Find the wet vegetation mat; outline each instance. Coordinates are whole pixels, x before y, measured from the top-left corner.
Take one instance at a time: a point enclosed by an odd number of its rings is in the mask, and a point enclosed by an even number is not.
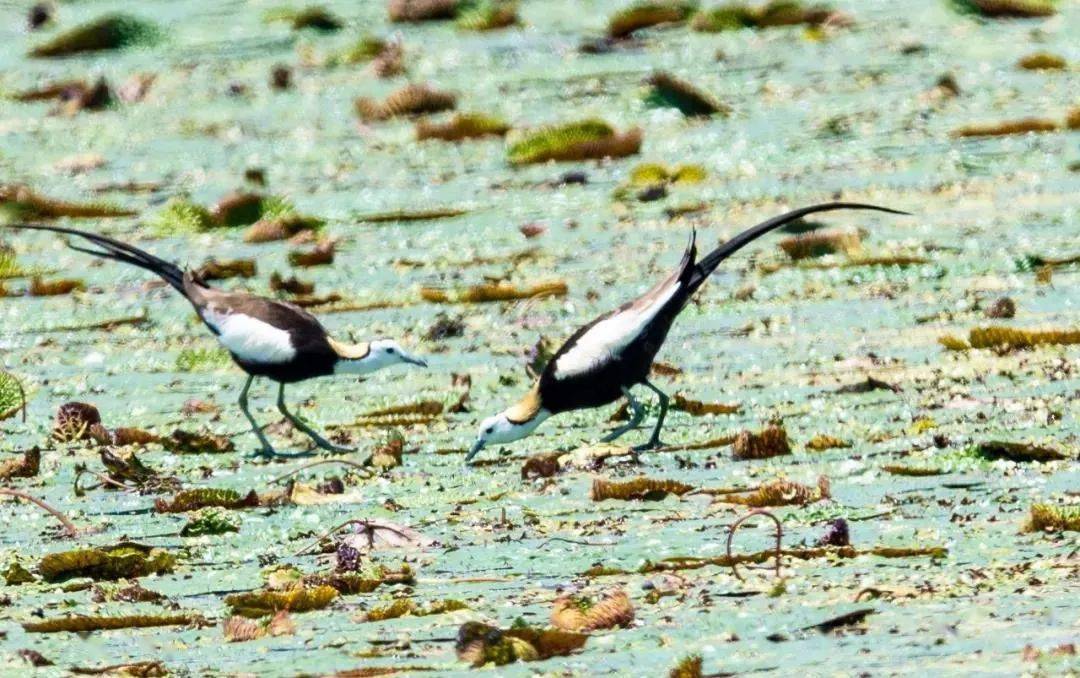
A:
[[[821,2],[618,0],[424,0],[136,4],[84,1],[5,3],[0,33],[0,674],[83,675],[508,675],[610,676],[795,675],[1076,675],[1080,602],[1080,99],[1080,4],[1063,0],[828,0]],[[62,237],[6,229],[13,222],[75,227],[118,238],[195,271],[220,289],[253,292],[305,306],[343,344],[391,337],[431,365],[290,384],[285,398],[296,417],[352,451],[300,459],[262,460],[237,401],[244,376],[176,292],[143,271],[66,248]],[[674,325],[649,379],[671,397],[660,450],[634,454],[660,411],[654,393],[636,388],[646,418],[612,445],[597,441],[630,418],[626,403],[553,418],[516,445],[489,445],[469,468],[462,463],[482,418],[516,402],[566,336],[670,275],[694,229],[700,251],[788,208],[839,198],[913,211],[911,218],[850,211],[813,215],[753,244],[722,265]],[[278,411],[276,384],[255,381],[249,408],[280,452],[311,452],[311,442]]]

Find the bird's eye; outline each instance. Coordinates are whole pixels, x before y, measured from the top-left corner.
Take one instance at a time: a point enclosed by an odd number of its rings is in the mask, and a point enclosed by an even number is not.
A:
[[[493,431],[493,427],[489,427],[485,430],[485,434],[491,434]]]
[[[387,351],[389,354],[393,354],[395,353],[395,349],[393,348],[388,348]]]

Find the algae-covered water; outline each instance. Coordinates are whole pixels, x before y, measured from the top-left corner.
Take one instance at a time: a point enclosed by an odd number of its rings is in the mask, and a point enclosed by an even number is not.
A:
[[[0,231],[15,255],[0,297],[0,368],[20,379],[30,398],[26,411],[0,422],[3,460],[42,448],[38,473],[4,481],[62,510],[83,532],[68,539],[50,515],[14,498],[0,505],[0,569],[21,564],[34,580],[0,590],[0,672],[26,671],[28,649],[53,662],[41,674],[151,661],[176,674],[318,675],[376,667],[406,675],[666,675],[684,656],[701,655],[705,674],[860,675],[1075,673],[1080,620],[1078,532],[1026,530],[1032,504],[1075,508],[1080,500],[1080,377],[1075,332],[1080,325],[1080,133],[1064,122],[1080,101],[1080,5],[1065,0],[1049,18],[992,20],[958,12],[943,0],[835,2],[854,22],[849,27],[786,27],[700,34],[681,24],[647,29],[602,55],[581,52],[625,3],[528,0],[517,5],[521,25],[488,32],[463,31],[452,22],[390,24],[383,2],[322,2],[345,26],[328,34],[264,20],[274,2],[81,2],[58,2],[54,25],[29,33],[23,3],[0,6],[0,178],[51,199],[126,207],[138,216],[50,221],[113,235],[184,265],[253,258],[256,275],[214,284],[270,295],[270,274],[294,275],[337,300],[311,309],[343,341],[391,337],[429,360],[430,370],[393,367],[365,378],[335,377],[289,387],[289,401],[304,418],[357,450],[345,458],[361,463],[399,433],[402,461],[371,476],[329,464],[304,471],[285,505],[230,510],[239,532],[183,538],[186,515],[153,510],[170,488],[74,490],[79,467],[105,474],[101,450],[136,457],[184,486],[266,491],[303,461],[262,462],[235,402],[245,375],[225,361],[184,300],[138,269],[94,261],[51,236]],[[661,354],[657,386],[695,401],[739,406],[729,414],[670,413],[662,451],[563,465],[552,477],[522,479],[526,457],[595,443],[609,427],[615,407],[554,418],[526,441],[486,450],[475,468],[462,463],[480,420],[516,401],[529,387],[528,353],[543,337],[556,346],[581,324],[647,289],[677,263],[692,228],[705,248],[785,209],[838,198],[910,210],[910,218],[858,212],[821,214],[822,231],[857,234],[858,250],[792,261],[772,234],[723,265],[677,322]],[[334,569],[334,554],[295,555],[325,531],[352,517],[392,521],[438,543],[374,551],[370,560],[395,570],[407,562],[415,580],[338,598],[323,610],[291,613],[294,633],[226,643],[227,594],[263,588],[269,569],[288,564],[309,575]],[[700,489],[751,488],[782,479],[810,486],[827,477],[830,496],[770,510],[784,522],[784,549],[812,547],[836,518],[846,519],[853,548],[920,548],[933,555],[784,558],[779,582],[771,570],[717,566],[657,571],[663,558],[724,556],[729,526],[749,509],[699,492],[652,501],[591,500],[592,482],[640,477],[679,480]],[[359,122],[352,101],[383,97],[410,81],[457,93],[457,110],[495,115],[515,129],[592,118],[644,133],[640,154],[626,158],[510,166],[503,138],[417,142],[412,118]],[[621,587],[628,593],[636,619],[625,628],[593,632],[581,651],[540,661],[474,669],[455,655],[454,639],[463,622],[547,627],[553,603],[562,594],[597,596]],[[260,191],[326,223],[316,237],[338,241],[333,265],[294,268],[287,256],[314,243],[245,243],[245,227],[183,231],[161,218],[170,199],[210,206],[234,190]],[[126,540],[166,549],[177,557],[173,571],[138,579],[164,601],[103,603],[100,582],[43,582],[41,555]],[[176,429],[229,436],[234,452],[176,455],[156,443],[119,448],[52,439],[56,411],[69,400],[94,404],[106,428],[137,427],[166,438]],[[117,10],[157,23],[156,44],[57,59],[29,58],[28,49],[69,28]],[[201,614],[206,624],[74,633],[32,633],[22,624],[69,615],[177,614]],[[646,103],[647,77],[658,69],[680,76],[732,109],[701,119]],[[567,294],[507,302],[435,303],[429,288],[461,289],[497,280],[521,286],[564,281]],[[101,77],[115,90],[112,106],[75,111],[55,101],[20,102],[12,96],[53,83]],[[991,326],[1074,332],[1073,342],[947,350],[939,340]],[[381,79],[366,65],[328,63],[364,34],[401,40],[405,73]],[[639,200],[643,186],[626,187],[636,165],[701,165],[703,181],[669,183],[659,200]],[[738,461],[726,438],[781,422],[792,454]],[[253,389],[253,410],[281,451],[305,451],[308,441],[281,424],[270,383]],[[363,614],[407,595],[421,605],[456,598],[467,610],[365,623]],[[1038,445],[1062,458],[1044,462],[987,459],[978,446],[995,440]],[[963,126],[1023,119],[1048,119],[1054,131],[959,138]],[[772,548],[771,524],[759,517],[739,529],[732,549],[745,554]],[[35,272],[44,280],[77,279],[84,289],[55,296],[23,296]],[[426,402],[443,404],[435,415],[363,420],[373,410]],[[373,213],[445,209],[464,213],[438,219],[369,221]],[[1061,56],[1065,68],[1027,71],[1016,63],[1036,51]],[[141,100],[122,100],[120,87],[141,74],[154,77]],[[866,608],[866,618],[824,633],[812,625]],[[275,65],[292,67],[290,88],[270,86]],[[1003,296],[1016,306],[1012,318],[986,315]],[[896,388],[842,392],[871,378]],[[316,491],[332,475],[343,480],[343,494]],[[814,451],[817,436],[832,436],[847,446]],[[560,180],[571,170],[585,173],[585,184]],[[624,573],[586,576],[596,564]],[[647,426],[619,442],[646,440]]]

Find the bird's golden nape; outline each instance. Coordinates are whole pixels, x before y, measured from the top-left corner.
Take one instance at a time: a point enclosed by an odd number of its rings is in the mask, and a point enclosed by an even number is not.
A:
[[[490,444],[498,444],[514,442],[530,435],[550,416],[551,412],[543,407],[538,385],[534,386],[522,399],[502,412],[486,419],[482,422],[475,441],[466,457],[466,462],[470,461],[485,447]]]
[[[336,355],[341,358],[347,360],[359,360],[368,356],[371,351],[371,347],[369,343],[363,342],[356,344],[347,344],[328,337],[327,341]]]

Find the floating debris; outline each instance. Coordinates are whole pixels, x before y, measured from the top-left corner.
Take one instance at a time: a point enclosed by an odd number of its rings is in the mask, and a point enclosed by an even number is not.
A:
[[[23,629],[29,633],[49,633],[60,632],[85,633],[94,631],[169,626],[182,626],[200,625],[206,622],[202,616],[194,613],[172,615],[95,616],[78,615],[22,624]],[[142,675],[162,675],[156,674],[141,674]]]
[[[589,635],[558,630],[541,630],[517,624],[506,631],[478,622],[468,622],[459,627],[455,647],[459,659],[477,668],[488,664],[501,666],[520,661],[526,662],[543,660],[556,656],[566,656],[584,647]]]
[[[291,613],[299,613],[323,609],[329,606],[340,595],[336,588],[325,585],[309,588],[300,586],[287,591],[276,591],[268,590],[228,595],[225,600],[232,614],[248,618],[256,618],[272,615],[285,609]]]
[[[590,496],[591,500],[596,502],[610,499],[633,501],[658,501],[664,499],[670,494],[680,496],[695,489],[695,487],[678,481],[640,477],[633,480],[621,482],[617,481],[609,481],[598,478],[593,480]]]
[[[1019,463],[1034,462],[1045,462],[1071,459],[1071,457],[1055,449],[1031,444],[1002,441],[989,441],[978,443],[972,448],[975,455],[988,460],[998,460],[1003,459]]]
[[[113,547],[87,548],[48,554],[41,558],[37,568],[39,574],[46,582],[58,582],[81,577],[88,577],[97,581],[110,581],[120,579],[130,579],[155,574],[165,574],[173,571],[177,558],[165,550],[128,542],[123,542]]]
[[[561,280],[520,287],[504,282],[484,284],[458,290],[449,290],[427,287],[420,288],[420,295],[423,300],[434,303],[482,303],[565,296],[568,292],[568,285]]]
[[[1068,64],[1065,58],[1058,55],[1045,52],[1037,52],[1022,57],[1017,63],[1018,67],[1025,70],[1062,70],[1066,68]]]
[[[404,617],[429,616],[469,609],[468,605],[462,601],[451,599],[439,600],[422,607],[410,598],[399,598],[389,605],[372,608],[359,617],[359,621],[368,622],[373,622]]]
[[[318,232],[323,226],[325,222],[320,219],[293,214],[287,214],[269,217],[264,217],[250,226],[244,233],[243,240],[248,243],[261,243],[286,240],[305,232]]]
[[[209,507],[216,507],[228,509],[233,509],[257,507],[260,503],[259,498],[253,489],[245,496],[233,489],[200,488],[183,490],[174,495],[170,500],[160,499],[155,500],[154,509],[159,513],[171,513],[190,512]]]
[[[437,90],[426,84],[410,84],[391,93],[381,102],[365,97],[357,98],[354,103],[354,108],[358,116],[365,122],[381,121],[396,117],[421,115],[455,109],[457,96],[449,92]]]
[[[285,292],[294,295],[311,295],[315,289],[315,283],[311,282],[301,281],[295,275],[288,278],[283,278],[281,274],[275,272],[270,275],[269,288],[273,291]]]
[[[177,355],[175,362],[176,371],[187,373],[205,371],[214,371],[233,366],[233,360],[228,351],[220,348],[184,348]]]
[[[947,471],[931,467],[923,467],[892,464],[888,464],[881,467],[884,471],[892,475],[915,477],[924,477],[944,475]]]
[[[727,115],[731,112],[730,108],[686,81],[666,72],[656,72],[647,81],[650,88],[645,100],[646,104],[651,106],[675,108],[688,117],[706,117],[718,114]]]
[[[686,398],[680,394],[675,394],[672,399],[671,407],[675,410],[686,412],[694,416],[698,416],[728,414],[733,414],[741,411],[741,405],[736,404],[714,403],[708,403]]]
[[[791,259],[798,260],[842,253],[849,256],[857,255],[861,252],[862,246],[860,235],[856,232],[827,232],[815,231],[815,232],[799,235],[781,240],[778,245]]]
[[[417,210],[400,210],[359,215],[354,218],[359,221],[371,223],[382,223],[405,222],[433,220],[460,216],[469,213],[468,209],[452,207],[439,207]]]
[[[663,24],[678,23],[685,22],[693,12],[696,4],[674,0],[641,0],[627,8],[617,12],[609,18],[607,33],[609,38],[619,39],[627,37],[639,30]]]
[[[973,137],[1002,136],[1020,134],[1058,132],[1062,126],[1056,121],[1051,119],[1030,117],[1021,119],[993,123],[982,123],[963,126],[952,131],[951,136],[960,138]]]
[[[1037,18],[1051,16],[1056,13],[1056,0],[950,0],[950,4],[961,13],[973,13],[992,18]]]
[[[176,428],[168,438],[162,439],[162,444],[171,452],[179,454],[219,454],[233,451],[236,447],[228,437],[204,432],[193,432]]]
[[[0,480],[5,481],[15,478],[23,478],[34,477],[38,475],[40,468],[41,453],[39,448],[36,447],[26,451],[21,457],[10,459],[6,459],[0,462]],[[0,415],[0,419],[4,418]]]
[[[299,250],[290,251],[287,256],[288,261],[292,266],[299,267],[311,267],[329,265],[333,264],[336,250],[336,243],[332,240],[326,240],[316,245],[314,248],[305,251]]]
[[[117,13],[103,16],[93,21],[55,36],[50,40],[32,49],[28,54],[33,57],[57,57],[86,52],[121,49],[138,46],[150,46],[160,41],[163,33],[157,25],[147,20],[128,14]]]
[[[809,486],[786,480],[779,480],[766,484],[751,492],[741,494],[737,493],[727,493],[718,495],[714,498],[714,502],[739,504],[755,508],[786,506],[791,505],[804,505],[830,498],[830,484],[826,476],[820,476],[816,486]]]
[[[786,431],[782,426],[770,425],[758,433],[747,431],[741,431],[735,438],[733,450],[733,458],[739,460],[762,459],[791,454],[791,449],[787,437]]]
[[[692,30],[703,32],[718,32],[748,28],[762,28],[801,25],[817,26],[827,23],[842,25],[850,23],[850,19],[827,6],[815,6],[805,7],[795,0],[772,0],[758,7],[735,2],[730,2],[715,8],[703,10],[694,15],[691,25]]]
[[[1001,297],[994,302],[985,312],[986,317],[994,319],[1009,319],[1014,317],[1016,313],[1016,304],[1010,297]]]
[[[557,628],[567,631],[585,632],[630,626],[634,619],[634,608],[625,590],[617,589],[606,594],[598,600],[582,596],[562,596],[555,601],[551,614],[551,623]]]
[[[269,620],[259,621],[240,616],[229,617],[223,624],[223,634],[227,642],[244,642],[264,637],[268,635],[273,637],[294,635],[296,627],[287,610],[279,610]]]
[[[1024,532],[1049,532],[1080,531],[1080,507],[1074,506],[1059,506],[1043,503],[1036,503],[1031,506],[1029,518],[1024,528]]]
[[[870,376],[863,381],[842,386],[836,389],[833,393],[842,394],[856,394],[867,393],[880,390],[886,390],[897,393],[903,392],[901,388],[897,386]]]
[[[268,22],[289,22],[293,30],[311,29],[323,32],[333,32],[341,29],[344,25],[343,21],[324,7],[320,6],[311,6],[300,10],[284,9],[271,10],[263,18]]]
[[[458,113],[446,122],[439,123],[422,120],[416,124],[415,131],[417,140],[435,139],[454,142],[467,139],[487,137],[491,136],[502,137],[510,130],[510,126],[503,121],[495,117],[478,113]]]
[[[101,203],[77,203],[58,200],[42,196],[23,184],[0,184],[0,220],[5,217],[13,221],[25,221],[48,220],[63,218],[107,218],[135,216],[137,212]]]
[[[216,535],[239,532],[240,520],[235,514],[217,507],[208,507],[197,510],[189,519],[181,530],[180,535],[186,537],[194,537],[208,535]]]
[[[642,132],[637,127],[621,134],[602,120],[591,119],[578,122],[550,126],[523,132],[507,146],[507,158],[512,165],[547,162],[551,160],[562,161],[571,161],[612,157],[617,158],[636,154],[641,150]]]
[[[828,522],[824,533],[817,543],[817,546],[828,546],[845,547],[850,546],[850,531],[847,521],[843,518],[838,518]]]
[[[517,25],[519,21],[517,10],[517,3],[510,0],[481,0],[475,3],[463,3],[462,10],[457,17],[456,25],[463,30],[486,31],[501,29]]]
[[[815,451],[823,451],[831,449],[839,449],[852,447],[851,443],[836,437],[824,434],[818,434],[806,443],[806,448]]]
[[[461,3],[460,0],[390,0],[387,7],[389,20],[395,22],[421,22],[425,21],[452,20],[457,14]]]
[[[703,678],[703,658],[699,655],[690,655],[680,660],[671,670],[668,674],[668,678]]]
[[[225,227],[235,227],[253,224],[263,217],[265,211],[264,198],[261,194],[245,192],[232,192],[221,198],[209,211],[209,217],[215,224]]]
[[[256,276],[257,270],[255,259],[240,259],[222,260],[210,259],[195,271],[196,277],[205,281],[225,280],[238,277],[243,278],[251,278]]]

